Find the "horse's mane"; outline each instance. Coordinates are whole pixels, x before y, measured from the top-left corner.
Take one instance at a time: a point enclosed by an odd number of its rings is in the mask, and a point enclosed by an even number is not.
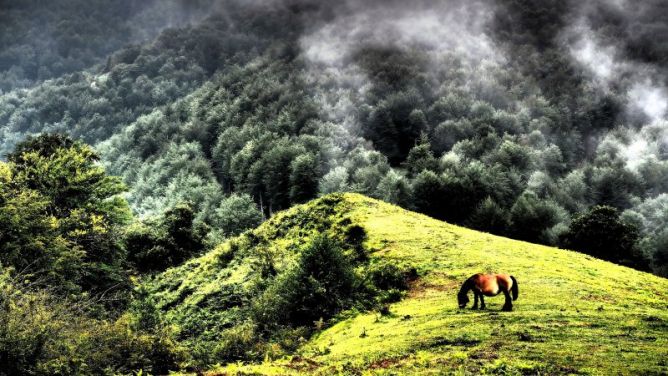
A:
[[[475,275],[470,277],[463,283],[463,284],[459,292],[459,295],[465,294],[474,287],[474,279]]]

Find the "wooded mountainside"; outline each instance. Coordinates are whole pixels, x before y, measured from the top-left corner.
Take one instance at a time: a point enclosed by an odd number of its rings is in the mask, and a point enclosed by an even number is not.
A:
[[[313,0],[117,0],[4,0],[0,2],[0,256],[6,300],[20,307],[34,300],[48,308],[64,296],[86,313],[71,334],[113,318],[114,325],[99,329],[113,331],[119,317],[127,317],[137,302],[137,281],[193,258],[273,217],[278,212],[334,192],[356,192],[452,223],[502,236],[574,250],[660,276],[668,276],[668,22],[668,4],[661,0],[497,0],[348,1],[331,3]],[[133,340],[149,347],[160,341],[171,358],[155,364],[178,364],[167,327],[142,332],[137,325]],[[15,358],[18,372],[36,372],[28,349],[20,355],[0,354],[0,362]],[[146,361],[144,355],[117,369],[113,359],[84,361],[129,373]],[[65,364],[42,364],[39,372],[52,372]],[[80,338],[78,352],[97,340]]]

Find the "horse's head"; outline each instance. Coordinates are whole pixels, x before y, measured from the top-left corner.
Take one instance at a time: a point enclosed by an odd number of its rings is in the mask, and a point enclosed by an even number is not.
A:
[[[465,308],[465,307],[469,301],[470,301],[467,293],[462,293],[461,291],[458,295],[458,300],[459,308]]]

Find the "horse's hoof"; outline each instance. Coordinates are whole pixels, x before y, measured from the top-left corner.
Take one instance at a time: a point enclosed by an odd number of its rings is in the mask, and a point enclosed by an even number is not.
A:
[[[502,310],[508,312],[512,311],[512,307],[503,307]]]

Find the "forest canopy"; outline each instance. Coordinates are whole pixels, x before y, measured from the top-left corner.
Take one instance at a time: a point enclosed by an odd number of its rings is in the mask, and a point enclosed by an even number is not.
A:
[[[400,1],[327,4],[310,0],[261,2],[209,1],[123,2],[115,5],[69,0],[59,9],[39,3],[8,2],[1,44],[0,150],[10,164],[15,145],[30,135],[60,133],[92,145],[109,174],[119,176],[129,191],[124,195],[137,218],[149,220],[188,202],[202,244],[210,244],[253,226],[278,211],[329,192],[356,191],[459,224],[520,239],[589,251],[573,242],[564,243],[575,220],[600,205],[616,209],[621,222],[638,230],[631,251],[658,273],[665,274],[668,177],[666,80],[668,51],[662,37],[668,30],[660,16],[666,9],[662,1],[631,2],[503,0],[490,4],[480,1],[418,1],[409,9]],[[156,237],[136,228],[137,236]],[[22,39],[8,37],[25,29]]]

